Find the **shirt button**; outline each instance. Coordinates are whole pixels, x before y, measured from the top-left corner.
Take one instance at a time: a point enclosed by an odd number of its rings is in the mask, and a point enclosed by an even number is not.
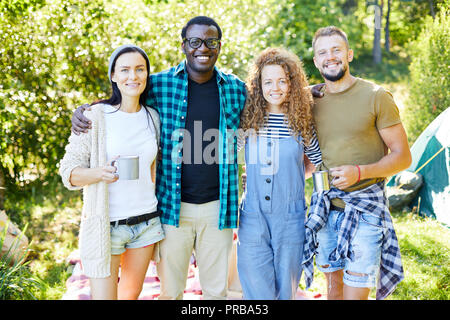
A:
[[[181,115],[181,119],[184,119],[186,117],[182,116]]]
[[[265,200],[270,200],[270,196],[265,196]]]
[[[268,160],[267,163],[267,165],[271,165],[272,164],[271,160]]]
[[[269,179],[268,177],[266,180],[267,183],[270,183],[271,181],[270,177]]]
[[[269,147],[272,146],[272,142],[269,141],[268,144]]]
[[[177,166],[177,170],[181,169],[179,168],[181,167]]]

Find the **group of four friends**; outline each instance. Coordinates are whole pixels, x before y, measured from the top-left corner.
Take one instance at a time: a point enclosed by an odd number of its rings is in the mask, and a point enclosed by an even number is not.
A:
[[[191,256],[194,249],[204,299],[226,299],[230,254],[233,242],[233,229],[238,229],[237,268],[244,299],[295,299],[302,271],[309,289],[313,278],[314,258],[318,269],[326,274],[328,299],[368,299],[371,288],[376,286],[378,300],[387,297],[404,277],[399,248],[388,207],[384,188],[385,178],[410,166],[411,158],[406,136],[392,95],[376,84],[351,75],[348,67],[353,57],[345,32],[333,26],[318,29],[313,38],[314,62],[324,79],[324,86],[309,87],[301,62],[297,56],[282,48],[267,48],[260,53],[249,70],[246,84],[234,75],[222,72],[215,65],[221,49],[222,30],[210,17],[199,16],[190,20],[181,31],[181,47],[186,59],[177,66],[151,75],[148,55],[140,48],[131,44],[118,47],[110,56],[108,76],[113,90],[109,99],[78,107],[72,118],[72,132],[59,168],[65,187],[74,190],[83,189],[83,203],[79,239],[80,258],[84,274],[89,277],[92,299],[138,299],[151,258],[155,260],[161,285],[160,299],[182,299]],[[316,170],[328,170],[332,181],[331,190],[313,193],[308,216],[306,218],[305,181]],[[122,180],[112,162],[122,155],[139,155],[139,180]],[[246,172],[242,199],[239,204],[237,153],[244,147]]]

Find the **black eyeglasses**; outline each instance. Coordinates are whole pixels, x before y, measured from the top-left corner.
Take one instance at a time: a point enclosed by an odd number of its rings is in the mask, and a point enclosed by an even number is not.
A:
[[[214,49],[218,48],[219,44],[220,44],[220,40],[216,38],[209,38],[205,40],[198,38],[194,37],[192,38],[185,38],[184,37],[183,42],[187,41],[188,42],[190,47],[194,49],[200,48],[202,44],[205,43],[206,47],[207,47],[210,49]]]

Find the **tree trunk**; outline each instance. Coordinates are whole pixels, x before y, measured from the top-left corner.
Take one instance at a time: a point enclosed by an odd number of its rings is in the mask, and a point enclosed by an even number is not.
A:
[[[388,9],[387,10],[385,24],[385,50],[388,52],[390,52],[390,32],[389,28],[390,18],[391,4],[391,0],[387,0]]]
[[[342,6],[342,10],[344,14],[345,15],[349,15],[353,9],[355,9],[357,6],[357,0],[346,0]]]
[[[430,12],[432,16],[433,19],[435,19],[435,12],[433,2],[432,0],[427,1],[429,2],[430,6]]]
[[[380,64],[382,60],[381,49],[381,42],[380,44],[381,36],[381,16],[382,12],[379,5],[378,4],[378,0],[377,0],[375,1],[374,2],[374,20],[375,24],[374,29],[373,52],[373,62],[376,64]]]

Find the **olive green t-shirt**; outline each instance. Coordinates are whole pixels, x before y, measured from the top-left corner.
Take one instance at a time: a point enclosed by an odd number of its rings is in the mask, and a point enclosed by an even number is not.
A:
[[[380,136],[378,130],[401,123],[398,109],[393,99],[392,94],[381,87],[369,81],[357,78],[354,84],[344,91],[337,93],[327,93],[321,98],[315,98],[313,111],[317,134],[324,164],[318,170],[323,170],[342,165],[363,165],[378,162],[389,151]],[[365,179],[344,190],[348,192],[365,188],[374,183],[385,180],[381,178]],[[333,199],[332,203],[336,206],[343,208],[346,204],[340,199]]]

